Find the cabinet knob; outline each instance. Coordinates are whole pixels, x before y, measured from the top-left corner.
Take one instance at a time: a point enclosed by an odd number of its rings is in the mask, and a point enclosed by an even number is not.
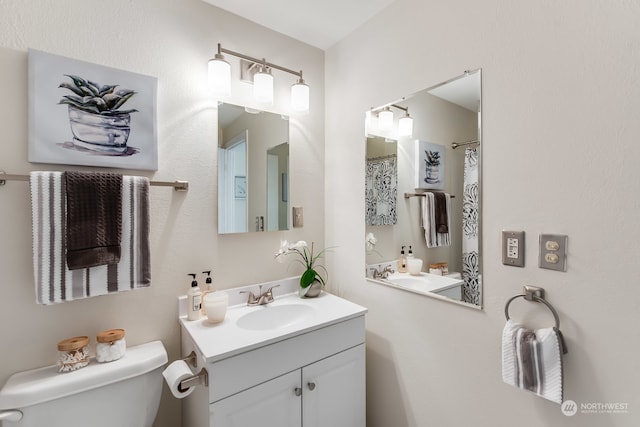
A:
[[[295,395],[299,397],[300,396],[302,395],[302,388],[296,387],[294,390]]]
[[[315,389],[316,385],[314,382],[308,382],[308,386],[309,390],[313,391]]]

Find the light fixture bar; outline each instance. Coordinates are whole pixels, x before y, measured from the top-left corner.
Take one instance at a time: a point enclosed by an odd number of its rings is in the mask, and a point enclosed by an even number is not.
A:
[[[279,70],[302,78],[302,70],[296,71],[290,69],[273,63],[268,62],[264,59],[259,59],[237,52],[224,48],[218,42],[218,54],[224,53],[258,64]]]

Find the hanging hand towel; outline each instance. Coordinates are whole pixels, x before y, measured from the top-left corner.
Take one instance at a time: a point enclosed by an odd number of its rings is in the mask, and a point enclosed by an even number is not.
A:
[[[561,404],[563,399],[563,375],[562,354],[566,353],[560,331],[554,327],[535,330],[529,330],[508,319],[503,331],[502,344],[502,375],[504,383],[533,392],[546,399]]]
[[[444,197],[444,205],[441,204],[439,213],[441,223],[438,224],[436,208],[436,203],[434,193],[430,192],[426,192],[421,198],[421,206],[420,225],[424,228],[426,245],[430,248],[445,246],[450,246],[451,242],[448,225],[451,221],[450,215],[451,209],[451,196],[447,193],[441,193]],[[439,230],[437,225],[447,225],[446,232],[441,226]]]
[[[65,227],[66,210],[65,185],[62,172],[31,172],[30,180],[33,226],[33,253],[36,300],[39,304],[51,304],[83,298],[150,286],[150,265],[148,191],[149,182],[147,178],[127,176],[122,177],[122,215],[121,254],[119,263],[76,270],[70,270],[66,264],[65,247],[66,232]]]
[[[103,265],[118,264],[120,257],[120,251],[122,215],[122,176],[117,173],[64,171],[67,204],[66,215],[66,256],[68,268],[74,270]]]

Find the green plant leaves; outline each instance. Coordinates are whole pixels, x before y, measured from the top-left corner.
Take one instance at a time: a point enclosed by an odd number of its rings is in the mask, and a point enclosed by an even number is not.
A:
[[[71,105],[83,111],[104,115],[112,116],[122,114],[126,114],[138,111],[134,109],[122,110],[118,109],[133,96],[136,92],[129,89],[114,90],[118,85],[101,85],[74,75],[64,75],[71,79],[73,83],[63,82],[58,86],[71,91],[74,95],[65,95],[58,103],[63,104]]]

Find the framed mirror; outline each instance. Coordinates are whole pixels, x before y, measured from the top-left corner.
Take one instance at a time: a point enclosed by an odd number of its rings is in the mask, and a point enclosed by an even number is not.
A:
[[[230,104],[224,103],[218,106],[218,234],[287,230],[289,222],[289,117]]]
[[[413,292],[479,308],[482,304],[481,262],[481,207],[480,203],[482,134],[481,97],[481,70],[477,69],[365,112],[366,144],[366,277],[376,282]],[[408,123],[400,123],[405,118],[413,119]]]

